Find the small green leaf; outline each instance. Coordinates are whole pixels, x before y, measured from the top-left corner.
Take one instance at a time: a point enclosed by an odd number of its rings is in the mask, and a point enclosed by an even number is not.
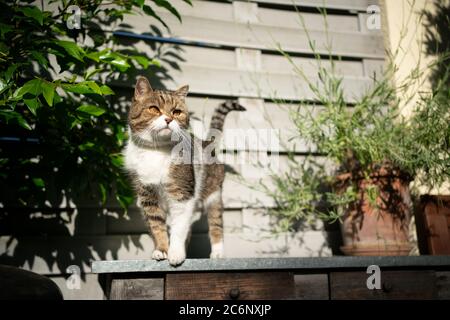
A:
[[[83,57],[85,54],[83,49],[78,46],[75,42],[60,40],[56,40],[58,41],[54,41],[54,43],[61,47],[71,56],[80,61],[83,61]]]
[[[81,122],[80,119],[77,118],[69,115],[68,118],[68,122],[70,122],[70,129],[73,129],[75,126],[80,125],[82,124],[82,120]]]
[[[117,193],[116,198],[121,206],[122,208],[126,210],[133,202],[134,199],[133,196],[130,196],[118,194]]]
[[[92,89],[94,93],[101,95],[102,95],[102,91],[101,89],[96,82],[92,81],[85,81],[86,84]]]
[[[99,183],[99,187],[100,191],[102,204],[105,204],[106,200],[107,193],[105,185],[103,183]]]
[[[120,154],[111,154],[110,156],[112,164],[115,166],[119,168],[122,168],[124,164],[124,160],[122,155]]]
[[[85,55],[85,56],[90,59],[96,62],[99,62],[100,61],[99,57],[101,54],[101,52],[91,52]]]
[[[161,66],[160,62],[156,59],[152,59],[151,62],[151,64],[157,66],[157,67],[161,67]]]
[[[129,68],[130,68],[130,66],[126,60],[120,57],[118,57],[113,60],[110,61],[110,65],[111,64],[116,67],[119,71],[124,72]]]
[[[109,50],[105,49],[98,53],[97,54],[99,60],[104,60],[102,61],[113,59],[115,55],[114,53],[113,53]]]
[[[5,56],[7,56],[8,55],[10,51],[10,47],[4,43],[2,42],[0,42],[0,55]]]
[[[134,3],[140,7],[142,8],[145,2],[145,0],[134,0]]]
[[[77,111],[89,114],[97,117],[105,113],[107,111],[99,107],[92,105],[82,105],[76,109]]]
[[[56,90],[55,89],[54,95],[53,104],[57,104],[61,102],[62,102],[62,98],[61,98]]]
[[[96,68],[98,69],[93,69],[86,72],[84,78],[85,80],[89,80],[92,76],[104,70],[102,69]]]
[[[72,84],[68,83],[64,84],[61,85],[62,88],[67,91],[80,94],[87,94],[94,93],[91,87],[90,87],[85,83],[87,82],[80,82],[82,83]]]
[[[24,99],[24,103],[26,104],[28,108],[32,113],[32,114],[36,116],[36,110],[40,107],[40,103],[38,99],[37,98],[33,98],[31,99]]]
[[[22,116],[20,116],[16,118],[17,121],[20,126],[28,130],[32,130],[31,126],[28,123]]]
[[[102,54],[99,57],[100,60],[108,63],[112,65],[118,69],[119,71],[124,72],[129,68],[131,67],[128,63],[125,57],[116,53],[109,51],[107,51]]]
[[[143,67],[146,69],[149,66],[150,62],[148,59],[143,56],[131,56],[132,60],[133,59]]]
[[[119,129],[116,134],[115,136],[117,141],[120,144],[118,145],[122,145],[124,140],[126,139],[126,133],[122,130]]]
[[[7,70],[6,70],[4,74],[5,75],[5,79],[8,83],[9,81],[12,77],[12,76],[16,70],[18,66],[17,64],[13,64],[9,66]]]
[[[44,16],[42,11],[37,7],[33,6],[35,7],[29,7],[19,8],[18,10],[24,13],[25,16],[30,17],[37,21],[42,27],[43,23],[43,20]]]
[[[56,88],[55,87],[53,84],[53,83],[46,82],[42,82],[42,92],[45,99],[48,105],[51,106],[53,105],[53,101]]]
[[[91,142],[87,142],[87,143],[82,144],[78,147],[80,151],[84,151],[90,149],[92,149],[95,145],[95,144]]]
[[[7,88],[7,84],[4,80],[0,78],[0,93],[5,89]]]
[[[101,88],[100,88],[103,95],[113,95],[115,94],[113,90],[109,87],[106,85],[102,85]]]
[[[28,130],[32,130],[31,126],[28,123],[23,117],[22,115],[14,111],[10,110],[0,110],[0,116],[4,117],[7,123],[12,120],[16,120],[19,125]]]
[[[14,29],[11,26],[6,24],[0,23],[0,36],[3,40],[5,34],[6,34],[12,31]]]
[[[41,178],[33,178],[32,180],[35,185],[36,186],[40,188],[44,188],[45,187],[45,183],[43,179]]]
[[[48,66],[48,62],[46,58],[40,52],[36,51],[31,51],[31,54],[34,59],[42,66],[47,70]]]
[[[21,87],[17,93],[17,96],[20,97],[24,96],[25,94],[29,94],[34,96],[38,96],[42,91],[42,82],[44,82],[40,79],[34,79],[27,82]]]

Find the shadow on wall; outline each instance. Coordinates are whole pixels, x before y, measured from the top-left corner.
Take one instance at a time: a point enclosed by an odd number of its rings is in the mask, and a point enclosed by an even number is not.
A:
[[[129,214],[128,221],[124,212],[115,201],[111,200],[103,207],[100,200],[89,197],[88,187],[83,196],[65,193],[66,191],[57,189],[55,182],[54,190],[49,190],[53,199],[46,202],[46,207],[28,208],[18,208],[17,199],[5,200],[0,204],[0,264],[10,265],[28,268],[40,273],[66,273],[67,266],[74,265],[79,266],[83,271],[89,270],[90,261],[94,259],[118,259],[121,251],[141,251],[150,258],[151,252],[145,254],[141,237],[137,233],[133,234],[133,230],[127,231],[127,226],[134,225],[142,230],[146,228],[139,214]],[[138,43],[141,48],[145,47],[145,53],[139,52],[150,60],[155,59],[161,62],[161,66],[152,65],[145,71],[156,88],[164,88],[163,81],[171,80],[170,71],[180,69],[179,63],[183,61],[181,47],[177,45],[129,38],[117,36],[116,45],[125,47],[124,53],[139,53],[134,49]],[[111,105],[120,114],[122,119],[126,122],[126,115],[131,99],[136,73],[121,73],[111,83],[116,95],[111,98]],[[32,148],[38,154],[46,152],[39,144],[26,141],[16,142],[1,142],[1,151],[13,154]],[[160,30],[152,26],[146,35],[161,36]],[[20,174],[16,172],[8,172],[9,175]],[[88,180],[88,177],[80,177],[81,180]],[[130,212],[137,209],[130,208]]]
[[[450,27],[449,29],[450,21],[450,0],[439,1],[435,0],[434,3],[434,11],[424,11],[424,24],[427,30],[425,42],[425,54],[438,58],[438,62],[434,67],[430,77],[433,87],[437,85],[439,81],[445,81],[446,86],[450,88]]]

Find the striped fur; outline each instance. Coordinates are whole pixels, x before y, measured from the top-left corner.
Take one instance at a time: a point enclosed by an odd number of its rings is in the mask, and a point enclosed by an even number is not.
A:
[[[227,116],[229,112],[234,111],[243,111],[247,110],[236,101],[228,100],[227,101],[219,105],[215,110],[212,116],[210,126],[209,132],[207,136],[208,140],[212,137],[212,133],[215,129],[219,132],[223,132],[224,123]]]
[[[216,162],[210,163],[180,162],[179,156],[172,152],[179,142],[173,141],[161,132],[169,132],[183,138],[184,146],[192,151],[199,140],[185,132],[189,124],[189,113],[184,99],[187,93],[187,85],[173,92],[153,90],[146,78],[140,77],[136,85],[134,97],[128,118],[130,138],[124,152],[126,166],[134,183],[137,196],[155,245],[152,258],[157,260],[168,259],[173,266],[183,262],[186,256],[186,248],[192,223],[198,218],[194,212],[201,207],[208,218],[210,240],[212,249],[211,258],[223,257],[223,213],[222,190],[225,174],[224,165]],[[215,137],[222,132],[227,114],[232,111],[245,111],[236,101],[227,101],[216,108],[212,117],[208,138]],[[199,145],[210,145],[216,139],[208,139]]]

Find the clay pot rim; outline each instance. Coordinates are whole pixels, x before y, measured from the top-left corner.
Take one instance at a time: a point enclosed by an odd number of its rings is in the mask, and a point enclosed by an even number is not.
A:
[[[398,169],[387,169],[384,167],[374,170],[367,177],[371,179],[386,179],[393,178],[391,179],[397,178],[407,182],[412,180],[410,176],[406,173],[402,172]],[[338,174],[334,178],[336,183],[341,183],[349,180],[352,181],[358,181],[365,180],[366,176],[362,175],[360,170],[356,174],[352,172],[346,172]]]

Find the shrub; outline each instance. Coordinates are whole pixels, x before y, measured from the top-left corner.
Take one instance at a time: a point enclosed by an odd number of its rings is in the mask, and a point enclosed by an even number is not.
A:
[[[132,194],[123,173],[120,151],[126,135],[126,123],[123,111],[112,107],[111,98],[114,92],[108,84],[109,80],[125,73],[145,69],[159,62],[129,48],[125,50],[113,50],[117,39],[112,32],[104,31],[104,27],[121,21],[125,15],[141,13],[164,23],[151,6],[144,4],[144,0],[82,1],[46,1],[45,9],[34,1],[3,1],[0,5],[0,122],[1,128],[0,183],[2,191],[0,202],[12,206],[40,206],[59,205],[64,195],[69,199],[75,199],[81,195],[95,197],[105,202],[108,194],[114,191],[120,204],[125,208],[133,201]],[[72,5],[77,5],[81,14],[81,29],[71,29],[67,21],[77,22],[73,18]],[[175,8],[167,0],[159,0],[152,3],[171,12],[181,20]]]

